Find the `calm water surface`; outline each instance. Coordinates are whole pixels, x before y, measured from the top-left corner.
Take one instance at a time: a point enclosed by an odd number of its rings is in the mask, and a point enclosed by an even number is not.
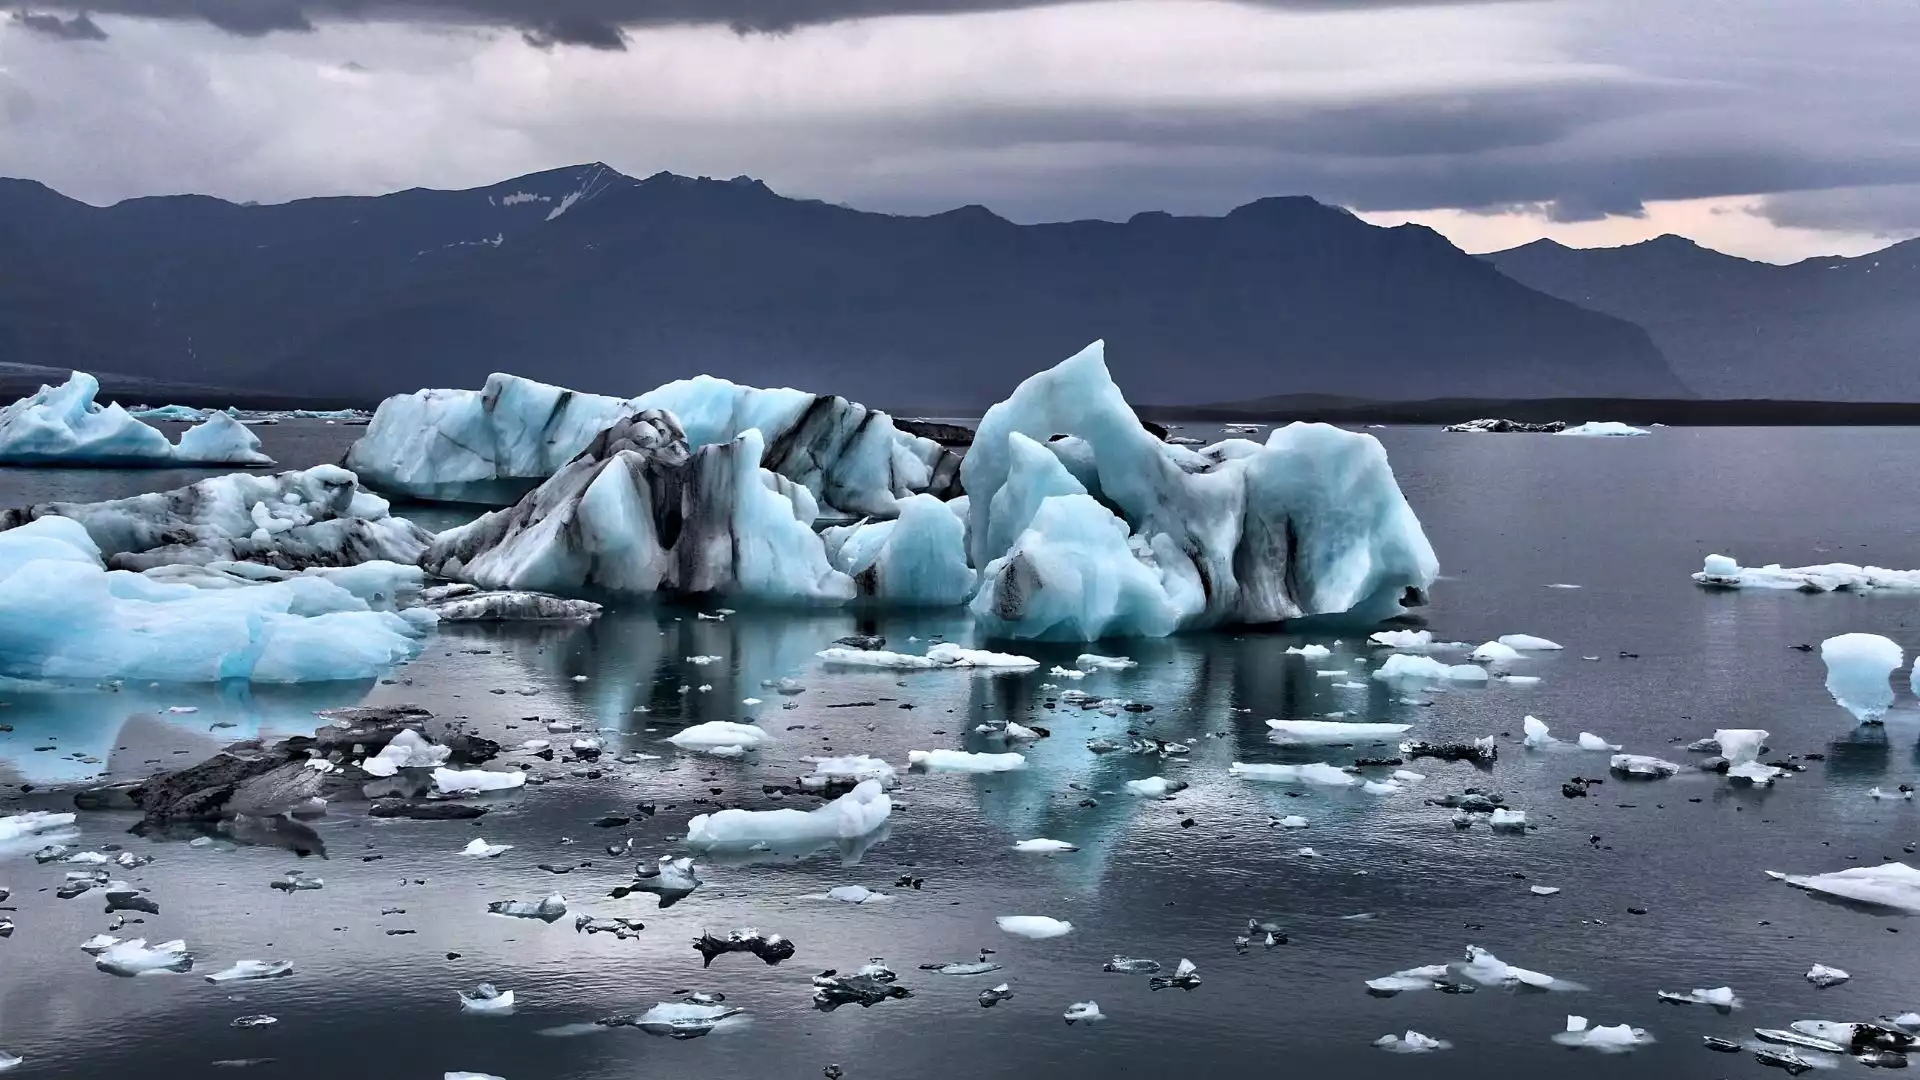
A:
[[[237,1075],[434,1079],[453,1069],[531,1080],[680,1076],[809,1078],[834,1061],[852,1078],[1109,1075],[1119,1070],[1424,1076],[1723,1076],[1764,1073],[1750,1056],[1710,1056],[1698,1039],[1807,1018],[1850,1020],[1920,1008],[1920,923],[1828,905],[1764,878],[1763,869],[1819,872],[1893,856],[1920,839],[1920,811],[1865,795],[1920,778],[1920,717],[1907,697],[1883,730],[1857,728],[1823,691],[1821,661],[1790,646],[1860,629],[1920,648],[1913,597],[1703,592],[1686,579],[1710,550],[1755,563],[1844,561],[1920,567],[1920,504],[1911,475],[1920,433],[1883,429],[1663,430],[1644,440],[1592,440],[1377,430],[1444,564],[1427,619],[1439,638],[1473,641],[1524,631],[1568,646],[1519,665],[1540,684],[1431,692],[1407,703],[1370,678],[1362,634],[1317,636],[1335,655],[1310,664],[1282,650],[1307,639],[1257,631],[1100,645],[1141,665],[1073,685],[1156,705],[1144,716],[1051,708],[1047,676],[825,671],[812,653],[852,630],[970,640],[963,618],[736,615],[722,623],[639,607],[575,629],[446,629],[389,682],[272,693],[210,688],[12,699],[0,713],[0,810],[65,804],[60,787],[179,765],[240,735],[311,730],[313,709],[358,702],[417,702],[512,746],[561,718],[605,729],[609,752],[660,755],[583,778],[577,765],[533,761],[537,783],[475,823],[373,822],[348,809],[321,822],[326,861],[266,848],[212,850],[127,836],[124,817],[83,817],[86,845],[125,844],[157,860],[127,877],[151,888],[163,911],[130,928],[152,940],[185,937],[206,972],[243,958],[293,960],[293,978],[221,988],[190,974],[114,979],[75,947],[106,924],[98,898],[54,899],[63,868],[0,850],[16,933],[0,942],[0,1047],[26,1056],[20,1077],[206,1077],[214,1060],[263,1059]],[[911,748],[993,749],[970,729],[1008,716],[1051,728],[1022,774],[903,776],[889,833],[851,866],[838,854],[704,868],[701,891],[665,911],[648,895],[608,899],[633,868],[603,845],[632,835],[639,858],[670,853],[699,805],[812,805],[763,792],[806,771],[805,754],[869,752],[900,763]],[[1285,749],[1268,742],[1263,720],[1331,716],[1408,723],[1427,740],[1502,734],[1502,760],[1490,770],[1419,761],[1427,780],[1393,796],[1252,784],[1227,776],[1230,761],[1349,761],[1382,748]],[[1568,740],[1581,730],[1685,763],[1683,744],[1723,726],[1769,728],[1777,753],[1827,755],[1769,790],[1738,790],[1701,773],[1561,798],[1563,779],[1606,775],[1604,753],[1524,751],[1517,738],[1528,713]],[[1470,944],[1590,988],[1580,993],[1367,996],[1364,979],[1456,957]],[[668,1000],[685,989],[724,992],[746,1023],[683,1043],[625,1030],[562,1038],[542,1031]],[[0,470],[0,503],[112,497],[171,486],[205,474]],[[885,956],[913,997],[822,1014],[811,1006],[809,975]],[[486,915],[486,902],[556,892],[577,911],[643,919],[635,941]],[[659,741],[682,723],[755,716],[777,742],[741,762],[682,753]],[[1524,836],[1457,830],[1425,800],[1473,784],[1501,792],[1538,827]],[[690,939],[746,925],[790,936],[800,953],[778,968],[737,953],[703,971]],[[1649,1028],[1660,1042],[1616,1058],[1551,1044],[1568,1012]],[[335,459],[358,429],[291,423],[259,430],[269,452],[291,467]],[[1188,993],[1099,970],[1114,953],[1197,964],[1205,984]],[[1159,738],[1196,740],[1184,761],[1089,753],[1088,737],[1121,738],[1130,723]],[[1746,1006],[1730,1016],[1657,1003],[1655,990],[1734,986]],[[521,1008],[508,1017],[463,1017],[454,996],[484,980],[515,990]],[[998,932],[995,915],[1046,914],[1075,924],[1070,936],[1033,942]],[[1455,1044],[1426,1056],[1387,1056],[1367,1044],[1410,1028]],[[1286,923],[1290,945],[1239,953],[1233,943],[1250,916]],[[973,960],[985,946],[1005,971],[971,980],[915,970],[920,963]],[[1161,773],[1192,785],[1164,803],[1127,795],[1122,782]],[[805,897],[845,883],[892,894],[859,908]],[[283,895],[266,883],[297,865],[326,878],[324,890]],[[1009,845],[1039,835],[1081,846],[1057,857],[1015,856]],[[1816,991],[1802,975],[1816,961],[1853,973],[1844,986]],[[1066,1027],[1060,1012],[1084,999],[1100,1003],[1106,1023]],[[516,848],[492,862],[456,854],[475,835]],[[591,824],[644,801],[659,811],[621,830]],[[987,1011],[974,998],[1003,979],[1016,996]],[[784,675],[808,688],[784,699],[759,684]],[[1021,649],[1069,666],[1079,648]],[[232,1029],[231,1019],[264,1012],[273,1027]],[[1305,831],[1268,827],[1286,813],[1311,819]],[[591,864],[556,877],[536,863]]]

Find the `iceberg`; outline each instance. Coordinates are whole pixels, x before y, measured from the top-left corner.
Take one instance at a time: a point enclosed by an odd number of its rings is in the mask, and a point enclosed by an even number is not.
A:
[[[433,537],[403,518],[391,517],[388,502],[362,489],[353,473],[334,465],[320,465],[306,470],[267,475],[235,474],[209,478],[179,489],[95,503],[52,502],[0,512],[0,530],[9,530],[46,517],[60,517],[81,523],[111,569],[142,571],[164,566],[257,563],[287,571],[319,567],[349,567],[376,560],[408,565],[417,562]]]
[[[809,491],[760,467],[766,440],[753,428],[730,442],[691,449],[672,415],[650,410],[622,419],[595,437],[585,450],[514,505],[437,535],[421,565],[440,576],[489,588],[568,592],[592,590],[628,595],[734,596],[776,603],[841,604],[856,596],[854,581],[828,564],[823,541],[812,529],[818,506]]]
[[[952,772],[1002,772],[1023,769],[1027,766],[1024,756],[1014,751],[996,754],[937,749],[929,751],[908,751],[909,766],[929,771]]]
[[[1436,647],[1432,632],[1425,630],[1392,630],[1374,632],[1369,637],[1369,643],[1407,652],[1425,652]]]
[[[1139,663],[1127,657],[1108,656],[1090,653],[1081,653],[1076,660],[1076,667],[1085,672],[1126,670],[1137,667]]]
[[[0,409],[0,465],[80,465],[110,467],[195,465],[270,465],[273,461],[260,451],[260,443],[253,434],[225,413],[212,413],[198,426],[183,433],[178,445],[116,404],[98,405],[99,383],[92,375],[76,371],[59,387],[43,385],[39,391]]]
[[[1232,762],[1229,767],[1229,775],[1255,781],[1342,787],[1358,786],[1362,781],[1359,777],[1326,763],[1317,763],[1296,765],[1286,764],[1255,764]]]
[[[1421,600],[1437,575],[1437,560],[1374,438],[1319,424],[1295,424],[1273,431],[1263,445],[1242,440],[1202,453],[1163,443],[1142,427],[1107,373],[1103,343],[1097,342],[1075,356],[1028,379],[983,417],[960,472],[970,499],[968,536],[973,565],[984,569],[975,617],[1009,637],[1089,637],[1104,634],[1160,635],[1182,628],[1341,614],[1360,620],[1382,620]],[[1038,462],[1035,446],[1051,455],[1085,492],[1048,494],[1021,529],[1018,520],[1040,487],[1066,487],[1060,474]]]
[[[852,578],[860,596],[876,598],[895,606],[954,606],[965,602],[974,593],[975,575],[967,561],[963,522],[932,496],[921,494],[899,499],[897,518],[826,529],[822,535],[830,565]]]
[[[1826,687],[1836,702],[1864,723],[1878,723],[1892,705],[1894,695],[1889,679],[1890,674],[1902,666],[1905,657],[1899,645],[1884,636],[1861,633],[1851,633],[1825,639],[1820,645],[1820,654],[1827,668]]]
[[[1850,980],[1850,974],[1840,969],[1826,965],[1815,963],[1805,975],[1806,980],[1818,987],[1823,989],[1838,985]]]
[[[1174,793],[1184,789],[1188,786],[1185,782],[1173,780],[1160,776],[1126,781],[1124,786],[1129,793],[1148,798],[1165,798]]]
[[[383,563],[290,576],[256,567],[268,580],[217,568],[169,567],[143,574],[124,570],[108,571],[88,530],[75,519],[51,515],[0,532],[0,677],[68,681],[121,679],[169,683],[215,682],[232,679],[271,683],[371,679],[418,652],[421,636],[435,624],[431,611],[390,611],[396,588],[418,580],[418,569]]]
[[[1002,931],[1017,936],[1033,939],[1047,939],[1066,935],[1072,931],[1073,925],[1069,922],[1042,916],[1028,916],[1017,915],[996,917],[996,923]]]
[[[1563,436],[1588,437],[1610,437],[1645,436],[1651,434],[1648,430],[1613,421],[1591,421],[1563,429],[1555,434]]]
[[[427,587],[421,591],[421,602],[443,622],[587,622],[598,618],[603,610],[602,605],[584,600],[557,597],[546,593],[509,590],[482,590],[470,585],[459,584]]]
[[[1410,729],[1411,724],[1368,723],[1329,721],[1268,719],[1265,725],[1274,732],[1273,741],[1295,744],[1340,744],[1373,741],[1398,741],[1398,737]]]
[[[864,781],[831,803],[808,812],[789,808],[759,811],[731,808],[696,816],[689,823],[685,842],[695,850],[761,844],[777,845],[819,843],[855,839],[871,834],[887,822],[891,812],[891,800],[878,781]]]
[[[1727,774],[1732,779],[1742,780],[1759,785],[1767,785],[1785,771],[1762,763],[1757,759],[1771,733],[1760,729],[1718,729],[1713,736],[1728,764]]]
[[[1692,575],[1694,581],[1704,586],[1727,589],[1752,588],[1791,590],[1813,593],[1835,592],[1908,591],[1920,590],[1920,571],[1890,569],[1841,563],[1822,564],[1788,568],[1773,563],[1759,568],[1744,567],[1731,557],[1715,554],[1706,557],[1702,570]]]
[[[1732,988],[1725,986],[1707,989],[1696,988],[1684,993],[1664,991],[1656,992],[1660,1000],[1676,1004],[1702,1004],[1722,1010],[1730,1010],[1739,1008],[1741,1003]]]
[[[657,1004],[631,1022],[645,1033],[677,1039],[689,1039],[705,1035],[719,1028],[726,1019],[743,1013],[742,1009],[690,999],[684,1002],[663,1002]]]
[[[684,749],[699,749],[712,750],[718,748],[756,749],[771,740],[771,736],[764,730],[754,725],[723,721],[709,721],[685,728],[668,737],[666,741]]]
[[[1890,862],[1868,867],[1855,867],[1835,872],[1815,875],[1791,875],[1769,870],[1768,876],[1797,888],[1868,906],[1920,914],[1920,871],[1901,862]]]
[[[1622,745],[1609,743],[1601,737],[1589,732],[1581,731],[1577,737],[1577,745],[1584,750],[1607,751],[1619,751]]]
[[[508,505],[559,470],[606,428],[637,411],[631,401],[577,392],[510,375],[494,373],[480,391],[432,389],[390,397],[380,404],[364,434],[349,448],[344,464],[377,490],[411,499]]]

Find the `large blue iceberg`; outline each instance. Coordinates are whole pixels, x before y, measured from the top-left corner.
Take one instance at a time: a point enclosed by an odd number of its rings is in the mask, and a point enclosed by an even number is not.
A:
[[[177,444],[115,404],[98,404],[99,383],[91,374],[75,372],[59,387],[50,386],[0,409],[0,464],[66,466],[270,465],[273,461],[261,451],[258,437],[229,415],[215,412],[182,434]]]

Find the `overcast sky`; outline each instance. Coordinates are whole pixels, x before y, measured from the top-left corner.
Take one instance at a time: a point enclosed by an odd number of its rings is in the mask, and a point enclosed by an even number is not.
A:
[[[753,174],[782,192],[881,210],[920,213],[980,202],[1018,221],[1124,216],[1144,208],[1214,214],[1264,195],[1307,193],[1382,222],[1424,221],[1475,252],[1549,236],[1582,246],[1631,242],[1671,230],[1732,253],[1773,260],[1870,250],[1920,233],[1920,0],[1218,0],[435,0],[101,0],[82,11],[56,2],[0,16],[0,174],[31,177],[90,203],[184,191],[255,200],[484,184],[539,169],[600,159],[628,173]]]

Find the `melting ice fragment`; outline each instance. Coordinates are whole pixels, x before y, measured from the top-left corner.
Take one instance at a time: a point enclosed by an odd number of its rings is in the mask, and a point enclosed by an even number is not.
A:
[[[1149,959],[1133,958],[1117,955],[1103,965],[1102,970],[1109,973],[1138,974],[1153,974],[1161,971],[1161,965],[1156,961]]]
[[[42,385],[38,392],[0,408],[0,464],[117,466],[179,464],[268,465],[273,461],[260,451],[259,439],[225,412],[209,412],[202,423],[182,433],[177,445],[158,429],[141,422],[117,404],[98,405],[99,384],[95,376],[74,370],[61,386]]]
[[[1162,776],[1126,781],[1124,787],[1132,794],[1150,798],[1164,798],[1187,787],[1185,782],[1166,778]]]
[[[1606,751],[1617,751],[1621,749],[1620,745],[1607,742],[1604,738],[1589,732],[1581,731],[1577,738],[1577,745],[1583,750]]]
[[[1017,915],[996,917],[996,923],[1002,931],[1017,936],[1033,939],[1044,939],[1062,936],[1071,932],[1074,926],[1069,922],[1042,916],[1030,916]]]
[[[1027,853],[1039,853],[1048,854],[1079,851],[1078,846],[1066,842],[1043,838],[1036,838],[1018,842],[1012,847],[1016,852]]]
[[[1311,643],[1304,646],[1290,646],[1284,652],[1288,654],[1299,655],[1308,660],[1321,659],[1331,656],[1331,650],[1326,646],[1315,643]]]
[[[938,749],[930,751],[909,751],[908,758],[910,766],[932,771],[965,772],[1001,772],[1026,768],[1026,760],[1020,753],[1011,752],[994,754]]]
[[[172,940],[148,948],[144,938],[136,938],[113,944],[98,954],[95,962],[97,969],[116,975],[132,977],[167,972],[187,972],[193,967],[193,958],[183,940]]]
[[[1616,421],[1591,421],[1569,427],[1554,434],[1562,436],[1585,437],[1613,437],[1646,436],[1650,434],[1650,430],[1638,428]]]
[[[1900,646],[1884,636],[1861,633],[1851,633],[1825,639],[1821,644],[1820,652],[1827,669],[1826,686],[1836,702],[1864,723],[1878,722],[1890,707],[1894,696],[1888,677],[1902,665],[1904,657]]]
[[[1481,664],[1506,665],[1521,659],[1519,651],[1513,647],[1498,641],[1489,641],[1475,648],[1469,658]]]
[[[1609,1053],[1624,1052],[1653,1041],[1653,1036],[1647,1031],[1624,1024],[1598,1027],[1591,1027],[1586,1017],[1568,1015],[1565,1030],[1553,1036],[1555,1042],[1572,1047],[1586,1047]]]
[[[714,750],[731,748],[756,749],[772,740],[768,733],[755,725],[723,721],[708,721],[683,729],[665,740],[684,749]]]
[[[897,974],[876,958],[852,974],[841,976],[833,968],[812,977],[816,1007],[828,1012],[844,1004],[857,1004],[869,1007],[887,1000],[911,996],[911,991],[897,984]]]
[[[465,795],[516,789],[525,786],[526,773],[520,770],[498,771],[480,769],[458,770],[440,767],[433,770],[432,777],[436,790],[442,795]]]
[[[433,744],[413,729],[402,729],[375,755],[364,760],[361,764],[362,770],[375,777],[391,777],[403,768],[429,768],[444,765],[451,754],[451,747]]]
[[[1555,651],[1563,649],[1561,645],[1545,638],[1522,634],[1503,635],[1497,639],[1498,643],[1519,651]]]
[[[1109,656],[1084,652],[1077,657],[1076,666],[1085,671],[1108,670],[1121,670],[1137,667],[1138,663],[1130,658]]]
[[[1373,1046],[1395,1053],[1420,1053],[1451,1048],[1450,1042],[1432,1038],[1416,1031],[1408,1030],[1403,1036],[1388,1034],[1374,1041]]]
[[[458,993],[462,1012],[481,1014],[503,1014],[512,1012],[515,1006],[515,996],[512,990],[500,991],[492,983],[481,983],[472,990]]]
[[[1820,964],[1814,964],[1806,974],[1805,978],[1817,987],[1825,988],[1837,985],[1850,980],[1850,974],[1840,969]]]
[[[1430,965],[1404,970],[1367,982],[1368,990],[1377,996],[1387,996],[1409,990],[1437,989],[1448,990],[1456,988],[1461,978],[1480,985],[1523,990],[1573,991],[1585,989],[1579,984],[1508,964],[1478,946],[1468,946],[1466,960],[1442,965]]]
[[[1734,991],[1729,987],[1723,986],[1718,988],[1704,989],[1696,988],[1684,993],[1664,991],[1656,992],[1660,1001],[1676,1004],[1692,1004],[1705,1005],[1724,1011],[1740,1008],[1740,1002]]]
[[[1185,990],[1191,990],[1199,986],[1202,981],[1197,972],[1197,967],[1188,959],[1183,958],[1178,964],[1174,973],[1169,976],[1154,976],[1150,981],[1150,989],[1179,988]]]
[[[1278,742],[1310,745],[1315,744],[1339,744],[1359,742],[1396,740],[1412,726],[1407,724],[1377,723],[1355,723],[1318,720],[1290,720],[1268,719],[1265,725],[1274,732],[1273,739]]]
[[[845,666],[923,670],[953,668],[971,668],[1020,670],[1040,667],[1040,661],[1020,655],[964,648],[956,644],[943,642],[930,647],[924,656],[873,649],[835,647],[820,651],[815,655],[829,664]]]
[[[1654,757],[1642,755],[1624,754],[1615,754],[1610,760],[1610,769],[1614,772],[1633,779],[1654,779],[1670,777],[1680,770],[1677,764]]]
[[[788,808],[760,811],[731,808],[697,816],[689,822],[686,844],[697,849],[759,844],[802,844],[855,839],[873,833],[886,823],[891,813],[892,802],[879,782],[868,780],[856,785],[853,790],[824,806],[808,811]]]
[[[871,780],[890,790],[897,784],[897,772],[893,765],[881,759],[865,755],[850,755],[835,757],[803,757],[801,761],[813,764],[814,770],[812,774],[800,778],[801,786],[810,790],[829,789],[855,786],[861,782]]]
[[[206,981],[213,983],[269,979],[287,976],[293,974],[293,964],[289,961],[240,960],[229,968],[205,976]]]
[[[791,941],[778,934],[764,934],[753,927],[731,930],[724,938],[705,931],[693,943],[693,948],[703,956],[704,966],[709,966],[717,956],[732,952],[748,952],[754,954],[770,967],[794,956],[796,949]]]
[[[1788,568],[1773,563],[1763,567],[1743,567],[1734,558],[1716,554],[1705,557],[1702,570],[1691,575],[1698,584],[1718,588],[1760,588],[1818,593],[1833,592],[1907,591],[1920,590],[1920,571],[1902,570],[1837,563]]]
[[[726,1019],[741,1014],[743,1010],[718,1004],[688,1001],[659,1003],[630,1023],[650,1034],[680,1039],[689,1039],[706,1035],[715,1030]]]
[[[1097,1004],[1092,1001],[1072,1003],[1063,1014],[1067,1023],[1071,1025],[1077,1022],[1093,1022],[1106,1019]]]
[[[461,851],[463,855],[482,858],[494,858],[513,848],[511,844],[492,844],[480,838],[475,838]]]
[[[537,901],[496,901],[488,904],[488,911],[493,914],[510,917],[536,919],[551,923],[563,917],[567,912],[566,898],[557,892]]]
[[[1326,763],[1315,763],[1298,765],[1232,762],[1229,768],[1230,775],[1253,781],[1344,787],[1358,786],[1362,781],[1359,777]]]
[[[1889,862],[1874,866],[1858,867],[1817,875],[1791,875],[1767,870],[1768,876],[1798,888],[1866,905],[1920,914],[1920,871],[1900,862]]]
[[[1428,656],[1397,652],[1388,657],[1385,663],[1373,672],[1373,678],[1386,681],[1418,682],[1444,680],[1464,682],[1486,682],[1489,677],[1485,669],[1476,665],[1447,665]]]

